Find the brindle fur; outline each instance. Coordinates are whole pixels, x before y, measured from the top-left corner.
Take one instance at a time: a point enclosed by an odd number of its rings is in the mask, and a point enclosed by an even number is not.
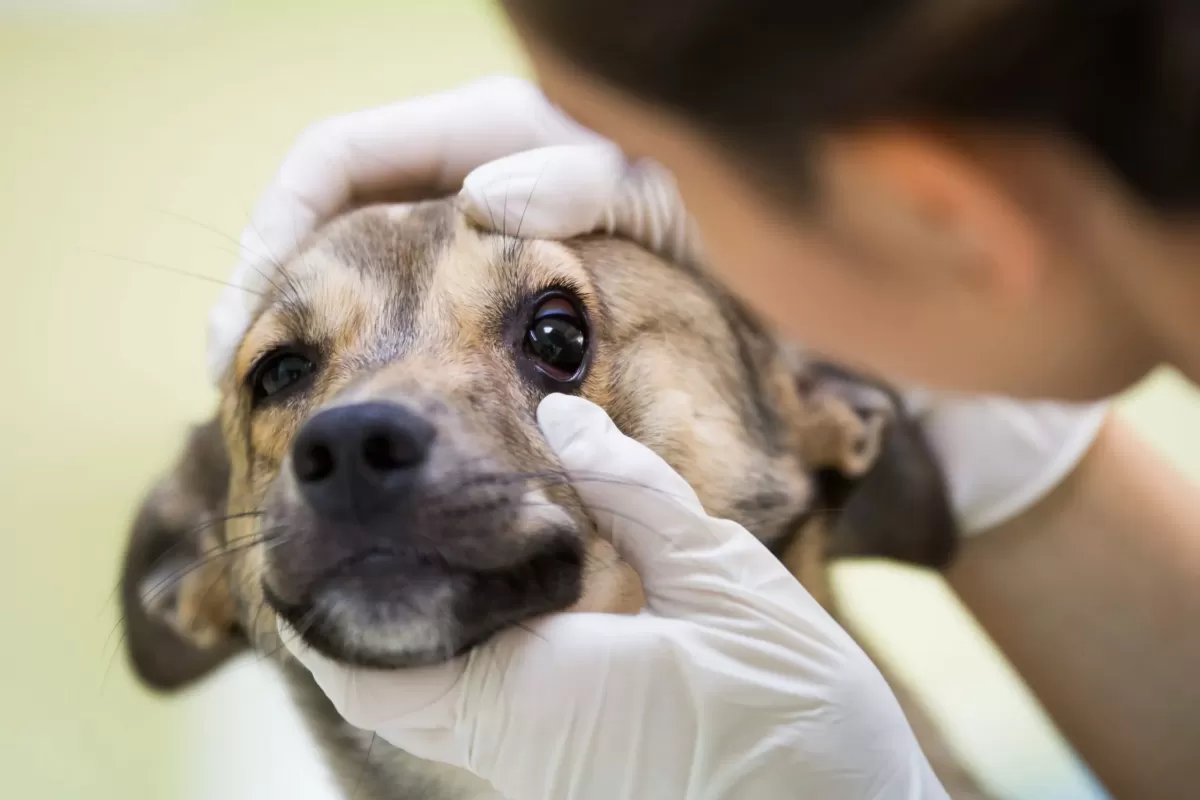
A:
[[[585,304],[594,352],[580,394],[605,407],[621,430],[660,453],[693,486],[710,514],[739,521],[769,546],[819,601],[837,614],[827,582],[827,559],[839,555],[878,556],[937,566],[950,558],[954,537],[940,474],[916,428],[887,388],[808,358],[779,342],[700,268],[668,263],[625,241],[594,236],[563,243],[518,240],[472,229],[448,200],[414,206],[374,206],[352,212],[326,227],[279,273],[224,382],[217,419],[195,430],[179,464],[146,499],[134,528],[122,579],[125,619],[133,666],[149,685],[166,691],[191,683],[246,646],[277,663],[342,783],[356,798],[453,800],[492,797],[489,788],[465,773],[418,760],[347,726],[278,640],[275,613],[263,597],[263,583],[286,595],[289,581],[327,564],[341,543],[318,529],[290,478],[288,448],[300,425],[320,408],[366,400],[404,403],[438,425],[438,445],[431,462],[420,534],[455,560],[485,566],[511,563],[539,544],[549,518],[587,551],[582,576],[569,565],[538,588],[517,587],[470,601],[471,586],[408,589],[402,569],[386,588],[367,588],[338,606],[332,647],[350,661],[367,662],[421,643],[421,660],[438,659],[537,608],[539,591],[556,606],[630,613],[642,603],[638,578],[593,531],[569,484],[552,478],[559,467],[539,432],[534,413],[542,392],[517,364],[514,334],[531,297],[550,287],[570,288]],[[259,354],[285,342],[305,342],[321,354],[322,366],[310,391],[273,408],[251,412],[244,378]],[[897,686],[913,726],[952,797],[983,797],[915,703]],[[404,592],[404,621],[372,610],[394,602]]]

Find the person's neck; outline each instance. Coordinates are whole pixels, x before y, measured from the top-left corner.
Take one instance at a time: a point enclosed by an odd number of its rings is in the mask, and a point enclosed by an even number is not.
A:
[[[1110,264],[1110,274],[1117,278],[1117,290],[1123,292],[1128,307],[1135,315],[1161,361],[1175,368],[1191,381],[1200,385],[1200,225],[1188,231],[1162,224],[1130,252],[1122,254],[1122,264]]]
[[[1162,297],[1155,299],[1163,310],[1160,315],[1161,337],[1170,362],[1194,383],[1200,385],[1200,225],[1193,225],[1190,230],[1176,230],[1171,233],[1168,245],[1172,261],[1161,286]]]

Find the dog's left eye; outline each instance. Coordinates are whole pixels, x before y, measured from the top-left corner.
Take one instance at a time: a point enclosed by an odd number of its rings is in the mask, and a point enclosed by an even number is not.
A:
[[[251,373],[250,383],[255,405],[281,397],[290,391],[298,388],[315,370],[315,363],[304,354],[291,350],[279,350],[267,355],[260,360]]]
[[[536,308],[526,333],[525,348],[547,376],[559,382],[567,382],[576,377],[583,365],[587,352],[587,337],[585,323],[578,311],[569,301],[561,297],[551,297],[541,302]]]

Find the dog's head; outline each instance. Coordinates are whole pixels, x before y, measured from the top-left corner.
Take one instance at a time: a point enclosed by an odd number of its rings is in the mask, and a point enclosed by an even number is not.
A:
[[[279,271],[223,382],[218,419],[196,430],[179,464],[149,496],[136,523],[123,578],[127,634],[135,666],[149,684],[167,689],[191,681],[248,643],[261,651],[280,651],[276,620],[286,620],[314,647],[345,663],[389,667],[442,661],[533,615],[570,608],[632,613],[642,602],[639,579],[595,532],[535,421],[537,404],[549,392],[577,393],[604,407],[622,431],[658,452],[693,486],[710,514],[737,520],[784,557],[806,539],[813,515],[829,510],[836,519],[826,553],[891,557],[937,565],[949,558],[954,538],[939,472],[915,427],[886,388],[786,349],[700,270],[663,261],[628,242],[598,236],[566,242],[520,241],[471,228],[448,200],[409,206],[373,206],[333,222]]]

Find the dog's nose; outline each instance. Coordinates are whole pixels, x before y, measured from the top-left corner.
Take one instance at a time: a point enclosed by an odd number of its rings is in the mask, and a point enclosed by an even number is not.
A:
[[[385,403],[364,403],[323,410],[305,423],[296,438],[292,450],[293,470],[299,486],[313,510],[320,516],[363,520],[373,514],[388,510],[404,499],[415,482],[415,473],[427,456],[435,434],[433,426],[417,414],[401,406]]]

